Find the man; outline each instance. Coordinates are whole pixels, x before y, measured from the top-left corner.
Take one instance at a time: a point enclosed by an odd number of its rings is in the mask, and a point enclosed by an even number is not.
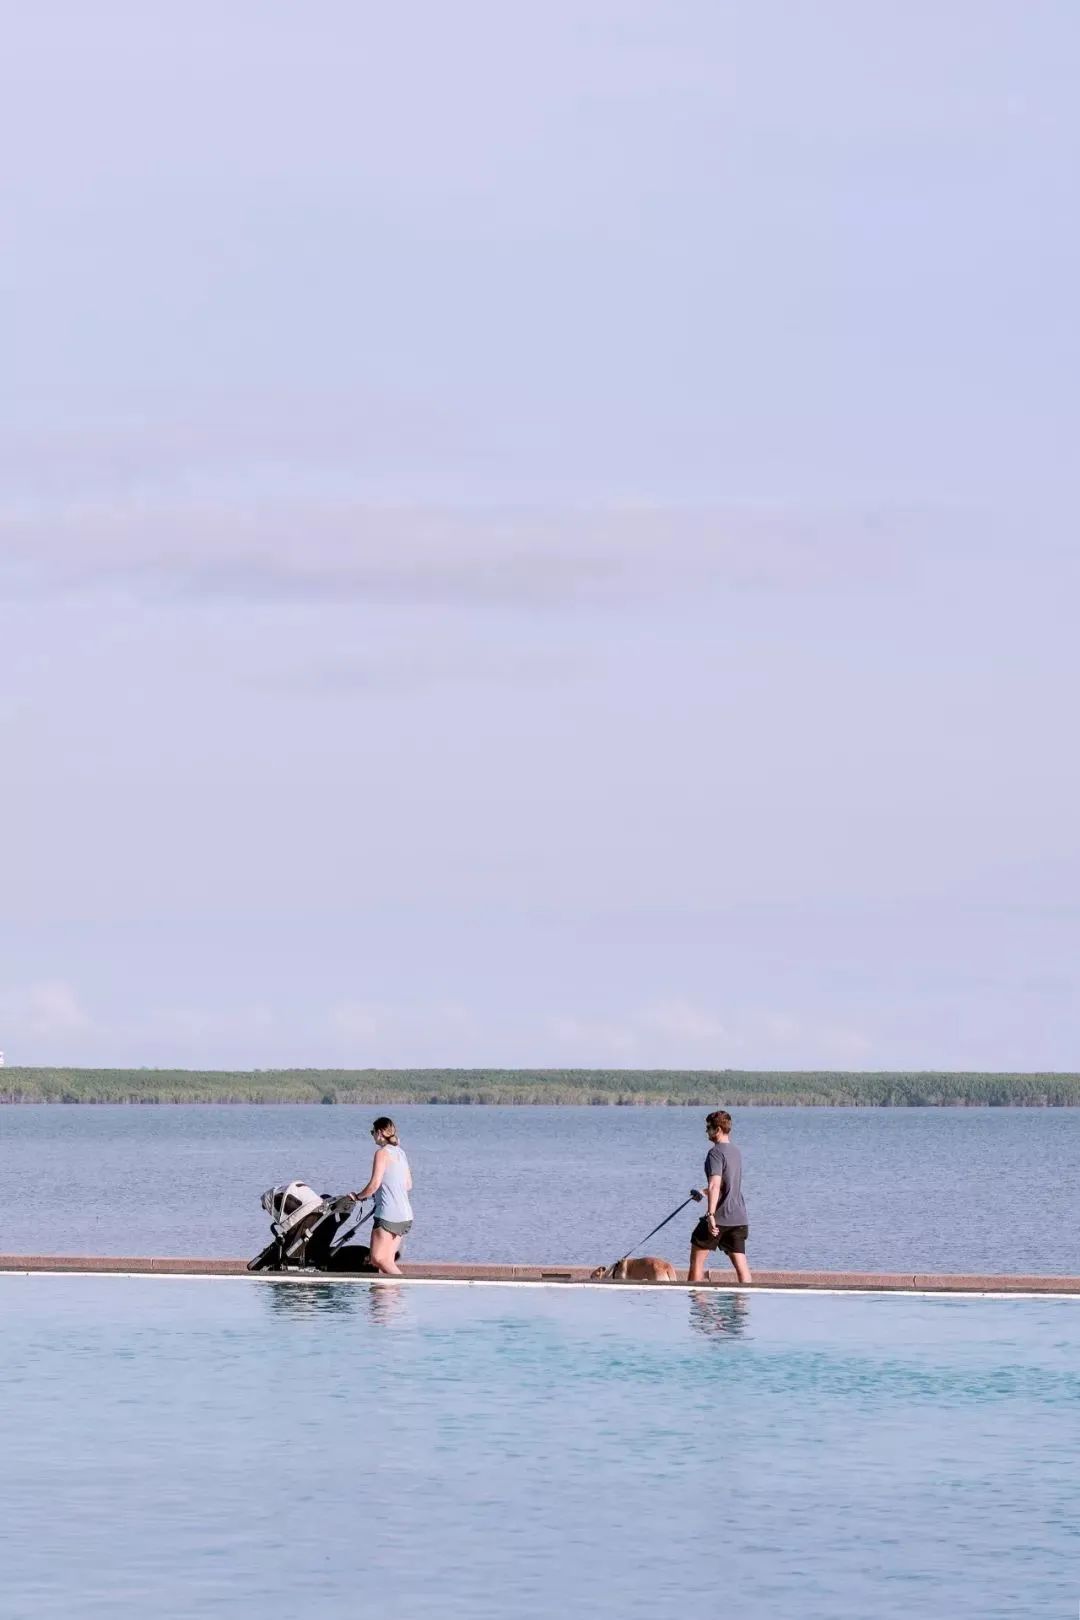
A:
[[[741,1190],[742,1163],[740,1149],[730,1141],[732,1118],[726,1110],[719,1110],[707,1115],[706,1129],[711,1145],[705,1162],[706,1188],[692,1193],[696,1199],[707,1198],[707,1211],[692,1232],[688,1280],[692,1283],[704,1280],[709,1253],[720,1248],[728,1255],[740,1283],[751,1284],[752,1276],[746,1260],[745,1249],[748,1232],[748,1217]]]

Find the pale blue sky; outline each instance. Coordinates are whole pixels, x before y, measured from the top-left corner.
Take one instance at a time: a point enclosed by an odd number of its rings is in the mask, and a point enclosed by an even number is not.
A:
[[[0,819],[0,1044],[10,1062],[1080,1068],[1080,776],[1075,757],[1080,232],[1074,208],[1080,13],[1071,0],[880,4],[508,4],[43,3],[8,9],[0,83]]]

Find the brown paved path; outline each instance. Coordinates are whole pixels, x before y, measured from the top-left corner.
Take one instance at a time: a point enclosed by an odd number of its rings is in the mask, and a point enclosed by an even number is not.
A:
[[[1051,1293],[1080,1295],[1080,1276],[833,1272],[756,1271],[754,1285],[760,1288],[829,1289],[854,1292],[912,1290],[951,1293]],[[245,1261],[237,1259],[16,1255],[0,1255],[0,1272],[39,1272],[97,1274],[145,1274],[211,1276],[247,1276]],[[408,1265],[406,1276],[419,1280],[480,1281],[580,1282],[589,1279],[589,1268],[570,1266],[459,1265],[438,1263]],[[734,1280],[730,1271],[717,1270],[708,1286],[731,1287]],[[293,1273],[289,1280],[309,1281],[326,1274]],[[370,1279],[337,1274],[334,1281],[365,1281]],[[261,1273],[255,1280],[266,1280],[275,1274]]]

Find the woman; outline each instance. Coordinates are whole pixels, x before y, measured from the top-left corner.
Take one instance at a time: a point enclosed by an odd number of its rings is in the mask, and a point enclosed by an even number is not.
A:
[[[374,1195],[375,1207],[370,1249],[370,1261],[381,1274],[398,1276],[402,1275],[396,1259],[399,1242],[411,1229],[413,1214],[409,1196],[413,1183],[407,1158],[399,1143],[396,1128],[391,1118],[381,1117],[375,1120],[370,1133],[376,1145],[371,1175],[365,1187],[352,1195],[360,1201]]]

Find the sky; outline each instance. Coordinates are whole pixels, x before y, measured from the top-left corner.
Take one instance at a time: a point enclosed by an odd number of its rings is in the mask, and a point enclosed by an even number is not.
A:
[[[1080,1069],[1080,777],[1076,747],[1080,226],[1075,205],[1080,14],[1073,0],[784,1],[548,0],[547,4],[254,0],[45,0],[5,7],[0,109],[0,1045],[11,1065]]]

